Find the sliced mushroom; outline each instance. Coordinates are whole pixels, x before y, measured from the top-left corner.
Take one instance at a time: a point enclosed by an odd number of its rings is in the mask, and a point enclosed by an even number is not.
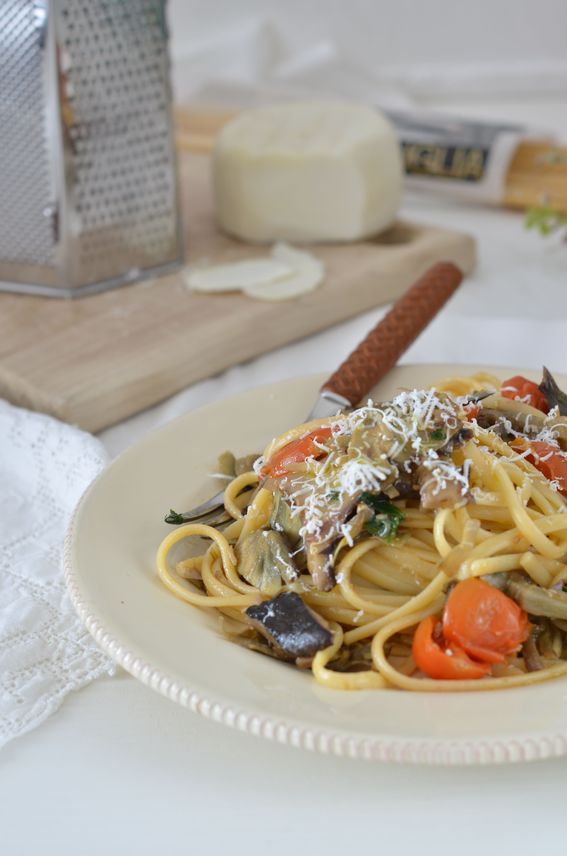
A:
[[[545,667],[537,647],[537,640],[539,635],[540,629],[538,625],[534,625],[528,638],[524,643],[522,647],[522,654],[527,671],[531,672],[540,670]]]
[[[359,503],[356,509],[356,513],[347,524],[347,528],[349,536],[353,540],[359,536],[364,529],[366,524],[374,518],[374,513],[370,507],[363,503]]]
[[[294,592],[283,592],[271,600],[247,608],[245,612],[254,628],[265,637],[281,659],[292,661],[313,657],[318,651],[328,647],[332,642],[332,634],[321,617],[304,604],[300,596]]]
[[[450,438],[440,451],[441,451],[445,454],[451,454],[456,449],[460,447],[473,438],[473,431],[470,429],[462,427]]]
[[[299,574],[289,550],[283,538],[279,533],[268,530],[257,530],[247,536],[236,545],[236,550],[238,562],[238,571],[245,580],[265,594],[274,594],[280,589],[282,578],[287,582],[295,580]]]
[[[416,472],[419,488],[422,508],[430,510],[435,510],[448,508],[453,509],[466,504],[470,499],[469,491],[463,492],[463,484],[450,478],[445,479],[441,485],[433,476],[429,468],[420,465]]]
[[[480,427],[491,430],[505,441],[512,439],[515,435],[508,429],[513,428],[516,432],[523,429],[525,422],[525,415],[518,419],[517,414],[504,412],[494,409],[487,408],[481,410],[477,418],[477,422]]]
[[[398,476],[390,487],[383,492],[391,499],[419,499],[419,489],[416,480],[416,475],[413,467],[409,473],[402,469]]]
[[[319,543],[313,542],[306,545],[307,564],[307,568],[317,589],[324,591],[330,590],[335,584],[333,553],[330,545],[326,547]]]
[[[342,527],[353,511],[356,505],[358,496],[351,496],[345,493],[341,493],[334,502],[330,500],[326,510],[326,514],[321,526],[313,533],[307,533],[304,537],[305,554],[308,570],[313,580],[314,584],[319,590],[326,591],[332,588],[335,582],[333,567],[333,546],[342,535]]]

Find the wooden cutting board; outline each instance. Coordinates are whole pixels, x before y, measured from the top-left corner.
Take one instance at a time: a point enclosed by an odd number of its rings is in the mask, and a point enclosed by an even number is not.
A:
[[[91,431],[98,431],[164,399],[193,382],[396,298],[436,260],[453,260],[466,274],[474,267],[474,241],[469,235],[427,226],[400,222],[378,239],[355,244],[313,247],[328,271],[323,285],[313,292],[282,304],[255,300],[240,294],[204,295],[188,291],[183,271],[155,280],[141,282],[96,295],[70,300],[0,294],[0,396],[18,405],[49,413]],[[267,249],[243,244],[218,233],[214,225],[208,156],[184,152],[180,156],[180,176],[189,261],[223,262],[267,254]]]

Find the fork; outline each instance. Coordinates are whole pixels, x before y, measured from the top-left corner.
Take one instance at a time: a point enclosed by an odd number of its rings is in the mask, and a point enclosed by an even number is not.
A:
[[[355,406],[387,373],[396,363],[401,356],[438,313],[459,286],[463,277],[461,270],[451,262],[439,262],[433,266],[397,300],[389,311],[375,326],[364,339],[322,386],[307,420],[330,417],[349,407]],[[190,523],[200,523],[219,526],[232,519],[224,509],[224,489],[199,505],[181,514],[172,511],[165,517],[165,522],[173,524]]]

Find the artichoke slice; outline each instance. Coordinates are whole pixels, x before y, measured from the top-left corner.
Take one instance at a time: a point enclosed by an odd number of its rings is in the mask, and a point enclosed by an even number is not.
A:
[[[278,592],[282,583],[282,578],[287,583],[291,582],[297,578],[298,572],[289,550],[281,534],[271,530],[258,530],[248,535],[236,545],[236,550],[238,562],[238,572],[245,580],[265,594],[272,595]]]
[[[528,581],[520,575],[510,574],[506,588],[507,594],[514,600],[528,613],[535,616],[541,616],[563,620],[567,619],[567,593],[545,589]]]
[[[292,513],[289,505],[278,490],[274,490],[272,512],[270,520],[270,527],[277,532],[285,535],[291,545],[295,546],[300,541],[300,537],[301,522],[298,515]]]

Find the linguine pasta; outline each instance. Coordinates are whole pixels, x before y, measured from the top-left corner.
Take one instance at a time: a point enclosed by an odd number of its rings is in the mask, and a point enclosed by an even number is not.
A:
[[[338,416],[297,426],[273,440],[251,470],[230,480],[223,501],[232,521],[222,529],[195,523],[178,526],[160,544],[156,561],[160,580],[174,595],[193,606],[217,610],[225,633],[236,642],[308,669],[321,686],[343,690],[395,688],[416,691],[472,691],[527,685],[567,673],[567,597],[561,590],[567,575],[567,510],[561,467],[567,424],[558,407],[512,393],[489,375],[447,378],[432,389],[402,392],[390,402],[369,404]],[[211,541],[203,555],[170,563],[172,546],[195,536]],[[452,615],[450,605],[460,597],[466,608]]]

